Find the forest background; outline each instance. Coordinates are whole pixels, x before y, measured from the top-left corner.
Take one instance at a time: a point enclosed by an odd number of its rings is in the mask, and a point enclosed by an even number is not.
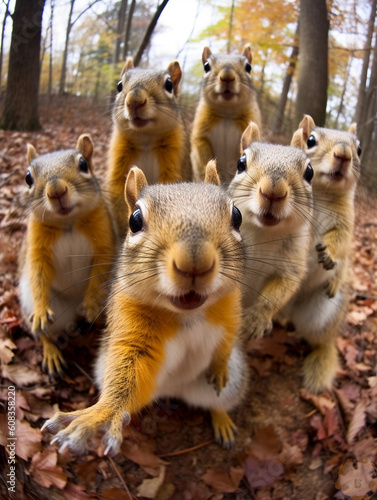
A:
[[[2,0],[0,7],[1,36],[0,57],[0,283],[0,498],[51,500],[97,500],[149,498],[160,500],[254,499],[263,500],[304,500],[347,499],[353,484],[353,492],[373,495],[376,490],[377,434],[377,225],[376,188],[377,70],[376,15],[377,0],[189,0]],[[277,329],[272,336],[253,343],[249,350],[250,394],[233,415],[240,430],[234,450],[223,450],[214,443],[208,413],[180,405],[155,405],[145,410],[131,426],[118,456],[111,458],[89,453],[83,457],[57,453],[56,445],[50,445],[51,435],[39,432],[43,422],[59,408],[66,411],[90,406],[96,398],[91,372],[96,335],[72,337],[64,350],[69,367],[60,381],[52,381],[41,370],[41,343],[30,337],[20,316],[17,283],[17,255],[26,230],[27,210],[25,202],[26,144],[31,141],[41,153],[75,146],[79,134],[90,133],[94,141],[96,174],[103,176],[111,129],[111,110],[121,69],[127,56],[132,56],[140,67],[165,68],[171,60],[178,59],[184,71],[180,101],[188,129],[198,101],[203,70],[201,60],[202,48],[208,44],[214,52],[239,52],[245,43],[251,43],[253,58],[252,76],[262,110],[265,138],[275,142],[288,143],[304,112],[312,114],[317,124],[344,129],[356,120],[362,145],[362,177],[356,203],[356,223],[351,284],[352,291],[347,318],[337,341],[342,365],[332,391],[315,396],[302,389],[300,368],[308,347]],[[10,385],[15,387],[17,436],[16,459],[16,494],[8,492],[9,459],[7,418]]]

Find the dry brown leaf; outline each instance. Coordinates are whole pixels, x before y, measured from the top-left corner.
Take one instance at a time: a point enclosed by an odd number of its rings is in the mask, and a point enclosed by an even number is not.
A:
[[[251,455],[249,455],[244,462],[244,466],[245,476],[251,488],[271,488],[276,482],[281,480],[284,472],[284,467],[281,462],[276,459],[268,459],[261,462]]]
[[[238,488],[244,474],[244,470],[240,467],[236,467],[230,468],[229,472],[223,469],[216,467],[207,470],[207,472],[202,476],[202,480],[207,484],[213,488],[216,492],[223,493],[234,493]]]
[[[64,473],[62,467],[57,466],[57,452],[45,450],[43,452],[39,452],[34,455],[28,472],[33,476],[34,480],[46,488],[53,486],[57,487],[59,489],[64,489],[67,483],[67,477]]]
[[[347,460],[339,469],[338,481],[336,486],[343,493],[355,500],[363,500],[369,492],[373,493],[377,491],[377,478],[376,480],[377,470],[373,463],[365,458],[356,460],[355,464],[352,460]],[[369,498],[372,495],[368,495]]]
[[[6,338],[4,339],[0,339],[0,361],[5,364],[7,364],[11,362],[14,356],[13,350],[17,349],[17,347],[10,338]]]
[[[300,397],[305,400],[309,401],[320,411],[322,415],[325,415],[328,409],[334,408],[335,403],[325,395],[316,395],[311,393],[307,390],[301,387],[300,392]]]
[[[261,461],[271,458],[276,458],[279,454],[282,449],[282,444],[275,432],[274,428],[272,424],[255,430],[255,434],[252,439],[251,443],[246,446],[245,450],[247,454],[251,454],[255,457]]]
[[[357,404],[354,410],[352,417],[348,426],[346,438],[348,444],[352,444],[355,438],[360,431],[365,427],[366,419],[366,404],[364,400],[360,400]]]
[[[25,387],[30,385],[39,384],[42,382],[42,375],[40,372],[31,369],[24,365],[19,363],[4,365],[1,367],[2,377],[6,378],[13,382],[17,386]]]
[[[144,479],[142,483],[138,487],[138,495],[146,498],[150,498],[154,499],[157,495],[159,490],[163,484],[165,476],[166,468],[165,466],[161,466],[159,470],[158,476],[150,479]]]
[[[124,439],[121,449],[123,454],[130,460],[142,466],[157,469],[166,462],[157,456],[153,451],[155,446],[153,441],[144,437],[142,434],[138,434],[136,439]]]
[[[28,422],[24,420],[25,421],[16,421],[16,435],[17,439],[16,450],[16,455],[23,459],[27,461],[31,457],[37,453],[41,450],[42,442],[42,434],[40,430],[32,427]]]
[[[83,488],[79,485],[69,482],[66,487],[63,491],[64,496],[66,500],[98,500],[98,498],[96,494],[89,494],[85,492]]]

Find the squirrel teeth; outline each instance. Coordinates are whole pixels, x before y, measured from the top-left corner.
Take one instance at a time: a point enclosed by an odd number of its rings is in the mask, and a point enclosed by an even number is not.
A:
[[[207,298],[207,297],[198,294],[194,291],[190,291],[189,293],[176,297],[172,297],[171,301],[174,306],[181,309],[189,310],[197,308],[204,304]]]

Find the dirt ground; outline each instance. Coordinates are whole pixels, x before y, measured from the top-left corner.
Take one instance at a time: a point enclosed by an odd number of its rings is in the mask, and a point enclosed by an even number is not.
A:
[[[40,153],[74,147],[80,134],[90,132],[95,145],[95,163],[99,177],[103,176],[108,142],[111,130],[110,112],[106,107],[69,97],[65,100],[42,106],[43,131],[34,133],[0,132],[0,254],[0,494],[0,498],[50,500],[155,498],[159,500],[253,499],[264,500],[318,500],[348,498],[376,498],[377,485],[375,463],[377,459],[377,283],[377,206],[375,197],[367,193],[364,180],[357,198],[353,272],[351,280],[352,293],[346,320],[338,339],[341,367],[332,391],[315,396],[302,389],[300,369],[308,347],[276,327],[272,336],[249,343],[250,387],[244,403],[231,414],[239,430],[236,447],[225,451],[214,442],[208,412],[188,408],[178,401],[160,401],[134,418],[130,427],[123,430],[125,438],[120,453],[112,458],[100,456],[93,452],[83,457],[76,457],[67,451],[60,455],[47,432],[40,433],[41,426],[57,409],[68,410],[87,407],[95,402],[97,395],[92,382],[92,363],[101,331],[88,331],[88,325],[83,325],[82,334],[71,339],[63,351],[68,367],[62,380],[52,381],[41,371],[42,345],[27,333],[20,315],[17,284],[17,257],[26,226],[27,210],[25,203],[26,144],[31,141]],[[8,445],[7,415],[9,400],[9,389],[15,386],[17,443],[14,457]],[[15,466],[15,494],[8,490],[12,463],[13,457]]]

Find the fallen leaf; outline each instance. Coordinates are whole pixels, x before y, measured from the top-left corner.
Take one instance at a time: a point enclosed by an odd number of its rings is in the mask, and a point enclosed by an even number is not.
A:
[[[284,472],[284,467],[281,462],[275,459],[267,459],[262,462],[251,455],[249,455],[244,462],[245,476],[251,488],[267,488],[272,487],[274,483],[281,480]]]
[[[357,459],[355,463],[350,459],[346,461],[339,469],[339,474],[336,486],[339,489],[345,494],[355,500],[362,500],[367,494],[370,498],[369,492],[373,493],[377,491],[377,481],[376,477],[377,473],[377,469],[371,461],[365,458]]]
[[[322,415],[325,415],[327,410],[334,408],[335,402],[330,399],[324,395],[316,395],[311,393],[307,390],[301,387],[300,391],[300,397],[305,400],[310,402],[320,411]]]
[[[8,379],[18,386],[24,387],[36,384],[40,384],[42,381],[42,374],[37,372],[38,371],[30,369],[25,365],[18,363],[14,364],[2,365],[1,370],[3,377]]]
[[[150,479],[144,479],[142,483],[138,487],[138,495],[146,498],[150,498],[154,499],[156,496],[164,481],[166,469],[166,467],[161,465],[158,476]]]
[[[354,410],[352,417],[348,426],[346,438],[348,444],[352,444],[352,443],[359,432],[365,427],[366,419],[366,403],[362,400],[357,403],[357,404]]]
[[[14,356],[13,350],[17,349],[17,347],[10,338],[6,338],[4,339],[0,339],[0,359],[2,363],[7,364],[11,362]]]
[[[42,434],[40,430],[32,427],[26,420],[20,421],[16,420],[16,435],[17,439],[16,444],[16,455],[23,459],[27,461],[31,457],[40,451],[42,444]]]
[[[38,452],[33,456],[29,470],[29,472],[33,477],[35,481],[46,488],[53,486],[57,487],[59,489],[64,489],[67,483],[67,477],[64,473],[62,467],[57,466],[57,452],[45,450],[42,453]]]
[[[238,488],[244,474],[244,469],[241,467],[231,467],[229,472],[223,469],[215,467],[207,470],[207,471],[202,477],[203,481],[210,486],[216,491],[220,493],[231,493],[235,492]]]

